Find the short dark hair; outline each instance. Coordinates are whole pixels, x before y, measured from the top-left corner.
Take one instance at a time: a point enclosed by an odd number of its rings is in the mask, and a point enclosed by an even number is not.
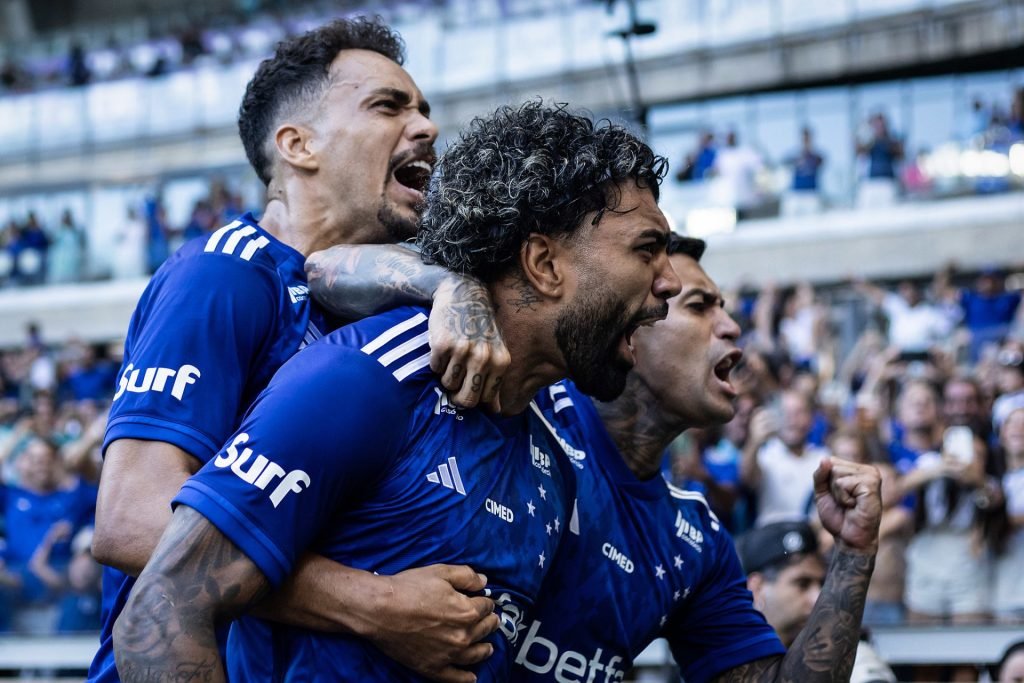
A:
[[[288,38],[278,43],[273,56],[262,61],[248,84],[239,110],[238,121],[239,133],[250,164],[265,185],[269,185],[272,165],[265,148],[275,123],[285,106],[302,101],[309,102],[322,95],[329,84],[329,67],[341,50],[360,49],[374,51],[401,65],[404,61],[404,43],[397,33],[376,16],[338,19],[300,35]]]
[[[670,256],[679,254],[687,256],[698,262],[700,261],[706,249],[706,242],[700,239],[686,236],[679,235],[674,232],[670,234],[667,252]]]
[[[536,99],[518,106],[502,106],[489,116],[476,118],[440,158],[430,185],[418,240],[425,261],[493,282],[515,264],[522,244],[532,232],[562,238],[576,235],[585,215],[596,211],[595,226],[605,211],[614,210],[620,200],[618,184],[630,179],[659,197],[659,185],[667,169],[667,161],[624,127],[604,120],[596,124],[589,116],[570,112],[567,105],[546,105]]]

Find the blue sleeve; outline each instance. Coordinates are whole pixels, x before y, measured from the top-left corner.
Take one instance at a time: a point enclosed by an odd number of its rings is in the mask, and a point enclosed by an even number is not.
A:
[[[297,559],[350,501],[363,497],[385,473],[404,443],[411,407],[399,390],[400,386],[375,360],[353,349],[322,343],[311,346],[286,363],[253,405],[238,430],[219,453],[182,487],[173,504],[184,504],[200,512],[247,555],[276,587],[291,572]]]
[[[121,370],[104,441],[103,450],[115,439],[128,438],[168,442],[206,462],[235,428],[242,413],[247,380],[275,339],[279,284],[273,270],[228,255],[202,254],[173,262],[155,276],[133,315]]]
[[[746,587],[746,578],[742,571],[737,554],[727,533],[721,531],[714,533],[716,558],[701,584],[693,587],[693,598],[666,626],[665,634],[675,658],[687,683],[699,683],[711,680],[725,671],[761,658],[784,654],[785,650],[774,631],[753,605],[753,597]]]

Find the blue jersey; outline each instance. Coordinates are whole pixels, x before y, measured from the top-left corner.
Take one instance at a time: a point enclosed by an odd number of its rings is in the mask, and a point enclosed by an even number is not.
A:
[[[131,317],[122,365],[104,439],[104,451],[111,442],[124,438],[168,442],[186,451],[202,463],[207,462],[239,424],[241,416],[285,360],[319,336],[324,321],[309,299],[303,256],[262,229],[249,213],[209,235],[186,243],[152,278]],[[90,669],[88,681],[118,681],[111,646],[111,631],[135,580],[113,568],[104,568],[102,645]]]
[[[544,413],[566,438],[576,466],[578,502],[554,566],[546,580],[534,614],[518,644],[513,680],[605,683],[621,680],[637,655],[657,637],[666,637],[687,683],[706,681],[729,669],[759,658],[784,653],[784,648],[761,614],[755,610],[731,539],[700,495],[674,488],[660,476],[641,482],[629,470],[603,425],[591,400],[567,382],[552,386],[546,400],[538,399]]]
[[[511,664],[511,645],[522,636],[523,617],[533,604],[572,509],[573,475],[556,439],[536,408],[512,418],[453,407],[430,368],[426,311],[407,306],[339,329],[287,362],[256,401],[227,446],[183,487],[174,503],[195,508],[240,548],[276,588],[290,573],[303,552],[311,551],[355,568],[387,575],[435,563],[466,564],[488,576],[487,592],[498,602],[501,630],[490,638],[496,653],[476,671],[481,681],[506,680]],[[233,623],[226,658],[230,680],[261,681],[269,668],[275,681],[412,681],[421,679],[358,637],[309,631],[246,617]]]

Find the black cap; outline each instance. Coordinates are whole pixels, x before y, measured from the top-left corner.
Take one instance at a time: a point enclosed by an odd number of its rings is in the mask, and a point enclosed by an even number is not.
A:
[[[818,549],[817,539],[811,527],[806,522],[779,522],[751,530],[737,539],[736,546],[744,572],[748,574],[759,571],[781,562],[790,556],[816,553]]]

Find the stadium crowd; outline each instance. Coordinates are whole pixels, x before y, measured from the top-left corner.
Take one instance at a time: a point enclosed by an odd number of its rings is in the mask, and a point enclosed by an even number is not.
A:
[[[727,294],[731,314],[742,325],[744,358],[732,377],[740,393],[736,418],[719,429],[692,430],[679,439],[666,455],[664,475],[676,485],[704,492],[733,535],[773,522],[811,518],[811,473],[825,454],[873,464],[883,472],[885,506],[880,551],[865,618],[867,624],[1012,621],[1024,619],[1024,309],[1019,291],[1006,291],[1003,272],[989,269],[968,280],[946,268],[926,287],[908,280],[889,291],[865,282],[851,282],[826,292],[806,284],[785,288],[768,285]],[[0,353],[0,451],[4,536],[0,628],[20,633],[51,633],[98,629],[99,568],[88,553],[106,411],[117,386],[120,345],[49,344],[34,326],[21,347]],[[831,324],[835,303],[855,292],[871,314],[854,346],[844,355]],[[967,451],[950,430],[951,426],[970,429]],[[953,556],[967,559],[956,564],[942,560]],[[831,536],[821,533],[825,549]]]

